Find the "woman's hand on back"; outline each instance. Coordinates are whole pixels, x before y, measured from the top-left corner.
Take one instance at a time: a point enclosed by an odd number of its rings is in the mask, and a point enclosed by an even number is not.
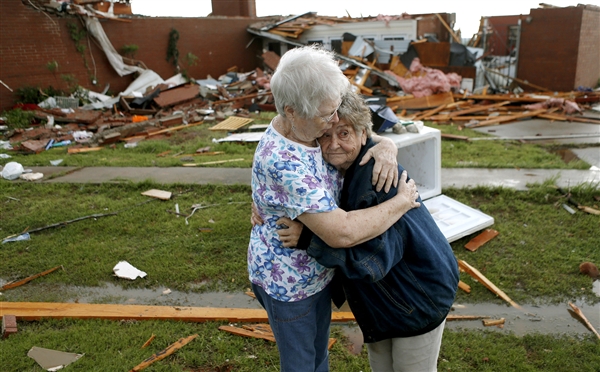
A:
[[[372,177],[372,185],[376,186],[376,191],[380,192],[383,188],[386,193],[388,193],[392,186],[398,186],[398,169],[397,156],[398,150],[394,142],[388,138],[375,135],[372,136],[373,140],[378,143],[368,150],[359,163],[361,166],[367,163],[371,158],[375,159]]]

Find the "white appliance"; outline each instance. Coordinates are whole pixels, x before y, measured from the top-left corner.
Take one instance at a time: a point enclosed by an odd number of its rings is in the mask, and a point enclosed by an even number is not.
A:
[[[417,183],[420,195],[423,202],[432,215],[438,226],[449,242],[454,241],[490,226],[494,223],[493,217],[441,194],[441,131],[425,126],[417,133],[394,134],[390,130],[380,134],[395,141],[398,148],[398,162],[408,171],[408,175]]]

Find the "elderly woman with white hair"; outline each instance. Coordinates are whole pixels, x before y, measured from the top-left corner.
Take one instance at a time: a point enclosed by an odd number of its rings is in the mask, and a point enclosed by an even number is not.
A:
[[[331,53],[316,47],[303,47],[290,50],[284,54],[271,80],[271,88],[278,114],[272,121],[258,145],[254,156],[252,176],[252,196],[257,212],[265,223],[252,228],[248,250],[248,271],[253,290],[258,300],[267,312],[280,354],[281,371],[329,371],[327,349],[331,316],[331,295],[330,284],[335,271],[321,265],[304,251],[284,246],[277,231],[286,227],[278,222],[283,216],[300,221],[323,239],[331,247],[349,247],[371,239],[383,233],[409,209],[420,206],[414,181],[406,182],[406,173],[401,176],[398,194],[386,202],[368,209],[346,213],[337,204],[342,178],[336,169],[325,162],[317,140],[338,120],[337,112],[344,94],[350,86]],[[396,147],[391,141],[378,138],[380,151],[371,151],[363,158],[365,162],[374,157],[380,166],[371,173],[379,189],[397,184]]]

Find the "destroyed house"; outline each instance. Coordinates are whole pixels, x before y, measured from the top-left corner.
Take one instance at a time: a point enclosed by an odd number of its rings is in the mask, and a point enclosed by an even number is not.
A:
[[[507,75],[534,84],[535,86],[522,86],[526,90],[539,90],[543,88],[556,91],[569,91],[580,87],[595,88],[600,77],[600,7],[592,5],[578,4],[577,6],[557,7],[542,4],[540,8],[531,9],[529,14],[522,15],[483,17],[479,32],[468,44],[483,48],[486,55],[507,57],[498,59],[497,65],[512,65],[502,71]]]

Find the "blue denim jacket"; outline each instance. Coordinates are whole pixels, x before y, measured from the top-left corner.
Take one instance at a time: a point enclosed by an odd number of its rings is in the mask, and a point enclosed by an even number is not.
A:
[[[392,338],[417,336],[433,330],[443,322],[453,303],[458,285],[459,275],[457,261],[448,242],[419,198],[421,206],[408,212],[383,234],[369,241],[348,249],[330,248],[314,234],[311,239],[307,252],[324,266],[336,269],[347,300],[367,343]],[[340,207],[347,211],[362,209],[379,204],[396,195],[398,189],[394,188],[388,193],[375,191],[371,183],[373,160],[363,166],[358,166],[358,162],[374,143],[369,139],[354,163],[346,172],[341,196]],[[399,165],[399,172],[405,170]]]

